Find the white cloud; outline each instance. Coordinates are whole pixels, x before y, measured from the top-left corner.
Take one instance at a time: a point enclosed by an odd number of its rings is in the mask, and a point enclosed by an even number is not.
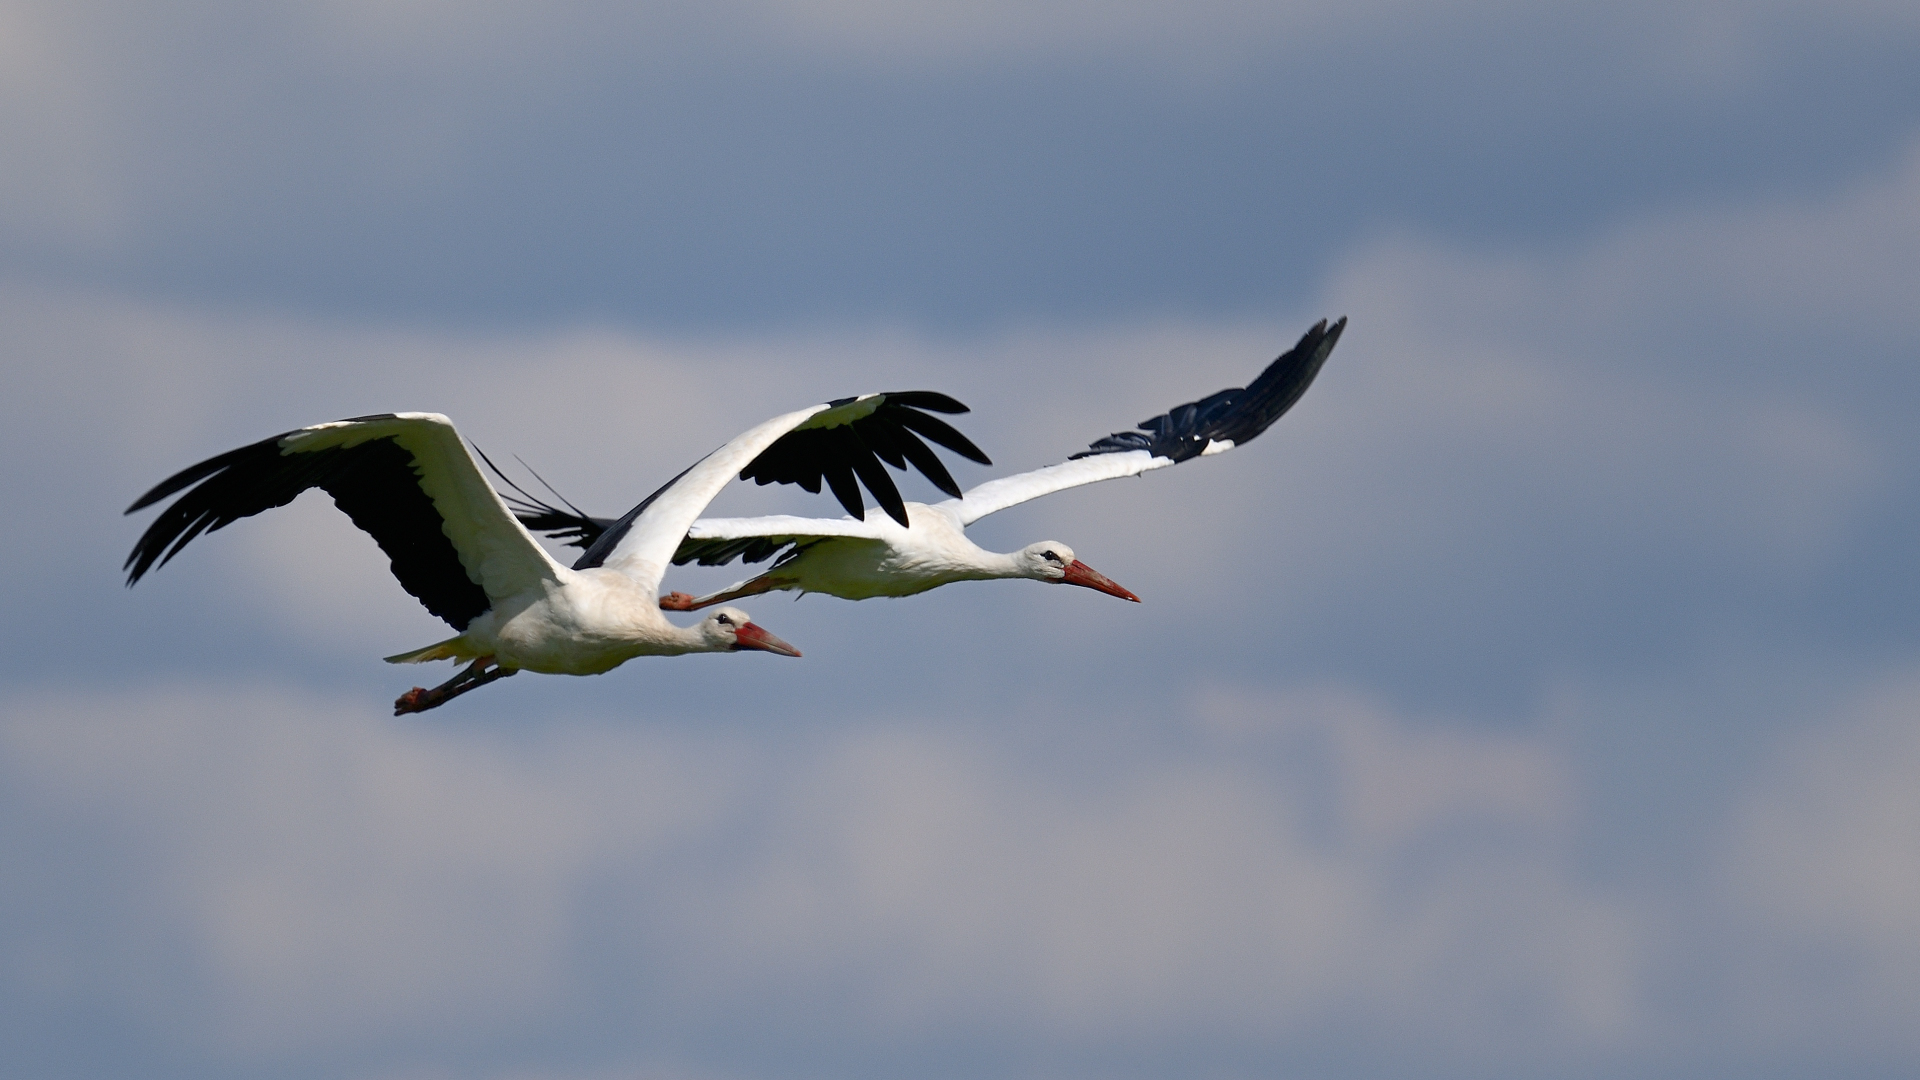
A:
[[[1838,1035],[1915,1052],[1914,1019],[1920,1012],[1920,785],[1920,678],[1910,672],[1884,678],[1821,725],[1784,739],[1736,805],[1720,879],[1728,906],[1745,932],[1744,983],[1737,992],[1751,1007],[1754,1032],[1765,1039],[1817,1044]]]
[[[1192,70],[1276,50],[1295,54],[1400,33],[1415,25],[1439,27],[1509,22],[1530,10],[1505,0],[1377,0],[1340,4],[1316,0],[1203,0],[1184,4],[1157,0],[1042,0],[1034,3],[952,0],[746,0],[710,7],[703,18],[691,20],[663,5],[619,5],[591,2],[556,6],[505,0],[476,5],[428,0],[383,5],[357,0],[329,0],[312,5],[311,19],[351,40],[383,48],[488,53],[611,32],[636,45],[664,32],[894,63],[1117,56]],[[1562,2],[1549,9],[1589,23],[1599,18],[1611,33],[1637,27],[1651,41],[1646,47],[1649,72],[1711,88],[1735,79],[1781,44],[1789,28],[1809,21],[1910,29],[1915,22],[1910,8],[1871,0],[1816,5],[1797,0],[1734,7],[1702,0],[1684,5],[1609,6]]]
[[[0,2],[0,227],[20,238],[39,243],[64,242],[82,250],[97,250],[120,238],[127,224],[123,194],[114,183],[119,166],[107,92],[91,77],[98,74],[77,55],[85,48],[49,5]]]
[[[105,926],[27,927],[21,937],[65,940],[76,954],[57,959],[98,981],[84,989],[95,1000],[114,1001],[128,985],[173,985],[172,1001],[131,1005],[173,1013],[189,1026],[184,1039],[242,1057],[270,1057],[333,1043],[518,1029],[549,1019],[574,990],[573,920],[583,879],[608,843],[627,854],[647,852],[713,810],[711,783],[695,760],[666,761],[640,738],[602,730],[591,741],[565,733],[521,747],[375,720],[364,702],[314,699],[263,689],[149,688],[135,694],[10,701],[1,743],[12,801],[47,822],[92,820],[112,836],[135,841],[140,855],[104,868],[115,894],[95,916],[144,924],[185,951],[171,970],[138,970],[152,955],[97,955]]]
[[[929,70],[990,78],[1009,66],[1035,69],[1096,63],[1191,85],[1230,83],[1259,58],[1347,57],[1409,77],[1426,68],[1485,64],[1483,57],[1447,62],[1426,52],[1511,39],[1492,63],[1538,53],[1566,57],[1555,72],[1584,68],[1597,96],[1656,100],[1661,108],[1719,104],[1760,84],[1811,35],[1903,35],[1918,29],[1910,5],[1879,2],[1643,5],[1562,4],[1543,9],[1494,0],[1437,4],[1408,0],[1166,3],[1053,0],[1042,3],[838,0],[738,0],[691,9],[659,4],[320,0],[267,7],[213,1],[156,8],[114,0],[5,0],[0,9],[0,223],[15,237],[80,258],[132,254],[173,223],[163,220],[204,191],[249,205],[266,189],[284,191],[293,220],[315,168],[325,169],[327,186],[396,187],[428,199],[507,132],[524,139],[607,84],[628,85],[634,71],[670,70],[694,57],[705,68],[774,63],[877,70],[888,78],[921,79]],[[688,104],[639,88],[636,109],[675,111]]]
[[[1155,0],[1046,0],[1029,4],[924,0],[887,4],[864,0],[733,0],[693,17],[668,5],[585,2],[546,4],[517,0],[459,3],[449,0],[313,0],[283,7],[262,24],[299,32],[322,50],[338,52],[340,60],[379,60],[438,69],[570,50],[599,59],[616,51],[652,55],[663,36],[709,47],[725,42],[882,59],[1050,57],[1113,54],[1181,63],[1238,59],[1258,50],[1303,51],[1404,32],[1408,26],[1446,27],[1510,21],[1524,9],[1506,0],[1369,0],[1362,2],[1216,0],[1179,4]],[[1866,0],[1821,4],[1792,0],[1739,7],[1701,0],[1681,5],[1552,4],[1546,11],[1582,21],[1593,37],[1638,26],[1655,60],[1712,82],[1756,50],[1778,47],[1793,28],[1817,19],[1831,25],[1903,30],[1917,22],[1909,5]],[[63,5],[36,0],[11,0],[2,8],[17,69],[38,69],[54,43],[125,44],[115,29],[143,25],[145,12],[118,0]],[[175,8],[176,25],[209,26],[259,15],[214,0]],[[182,47],[184,42],[165,34],[138,44]]]
[[[1754,367],[1795,366],[1798,374],[1846,367],[1846,352],[1808,354],[1799,347],[1810,342],[1841,351],[1857,340],[1903,339],[1920,331],[1920,208],[1920,135],[1913,135],[1885,162],[1817,192],[1677,207],[1626,218],[1593,238],[1547,251],[1472,250],[1411,240],[1391,240],[1359,253],[1338,273],[1330,292],[1354,303],[1390,304],[1394,315],[1486,340],[1543,344],[1549,336],[1583,345],[1582,359],[1609,359],[1622,370],[1644,376],[1644,359],[1669,344],[1717,362],[1736,355]],[[1682,353],[1666,365],[1681,375],[1690,366]]]
[[[1823,566],[1855,523],[1904,480],[1913,446],[1907,426],[1886,424],[1881,403],[1915,386],[1903,357],[1920,332],[1920,216],[1920,143],[1891,166],[1817,198],[1762,201],[1631,221],[1590,242],[1548,253],[1477,252],[1417,239],[1384,240],[1353,253],[1326,289],[1325,309],[1352,312],[1356,322],[1324,385],[1289,424],[1312,435],[1302,453],[1346,458],[1339,470],[1309,472],[1311,490],[1288,494],[1287,503],[1323,503],[1341,489],[1393,490],[1371,532],[1375,544],[1443,542],[1481,530],[1488,514],[1581,520],[1584,534],[1662,551],[1713,550],[1720,565],[1767,573],[1800,573]],[[1293,534],[1287,548],[1335,560],[1351,550],[1346,537],[1326,551]],[[1418,505],[1421,528],[1394,527]]]
[[[306,1048],[536,1031],[587,997],[667,998],[672,1013],[753,1024],[793,1011],[829,1029],[898,1040],[982,1030],[1153,1043],[1204,1033],[1257,1044],[1342,1017],[1386,1017],[1441,1053],[1483,1060],[1485,1045],[1614,1042],[1633,1033],[1640,950],[1633,911],[1583,885],[1565,869],[1569,791],[1557,750],[1526,737],[1465,737],[1427,730],[1350,696],[1214,696],[1203,709],[1208,746],[1166,758],[1134,758],[1076,783],[992,740],[876,727],[824,739],[802,754],[745,751],[726,736],[679,740],[589,722],[512,739],[365,717],[362,703],[212,687],[10,701],[0,751],[14,808],[53,829],[84,819],[108,837],[135,839],[142,855],[107,867],[118,899],[106,917],[155,922],[185,944],[179,970],[114,972],[154,960],[108,952],[82,910],[16,932],[69,943],[89,994],[112,997],[116,985],[173,982],[187,1040],[263,1062]],[[1319,776],[1280,780],[1248,758],[1319,742]],[[1519,1026],[1507,1004],[1517,993],[1531,1001]]]

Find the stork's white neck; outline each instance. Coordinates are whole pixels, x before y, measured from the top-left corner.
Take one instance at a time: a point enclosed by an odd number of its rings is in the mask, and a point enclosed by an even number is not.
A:
[[[728,651],[731,643],[710,633],[705,618],[687,626],[676,625],[664,616],[653,591],[623,572],[602,567],[573,573],[566,604],[546,605],[532,614],[546,624],[543,635],[570,640],[575,648],[594,653],[598,657],[617,657],[621,660],[641,655],[677,655],[686,653]]]
[[[951,575],[953,579],[993,580],[1030,578],[1034,576],[1029,562],[1020,551],[1002,553],[988,550],[969,544],[969,550],[947,552],[958,572]]]
[[[1004,553],[986,551],[982,549],[980,554],[984,557],[981,561],[983,570],[993,579],[1020,578],[1028,576],[1020,551]]]
[[[729,646],[711,639],[704,631],[704,621],[688,626],[678,626],[666,621],[663,616],[660,623],[644,631],[644,638],[650,644],[662,649],[685,653],[727,651]]]

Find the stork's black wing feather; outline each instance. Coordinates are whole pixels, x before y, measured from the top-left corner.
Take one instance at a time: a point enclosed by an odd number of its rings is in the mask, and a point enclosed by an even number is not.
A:
[[[799,546],[802,538],[791,536],[755,536],[729,539],[683,539],[672,560],[674,565],[685,565],[692,561],[706,567],[724,565],[737,558],[747,563],[764,562],[787,549]]]
[[[516,498],[510,504],[517,518],[529,531],[562,541],[569,546],[585,549],[591,547],[600,535],[615,524],[614,519],[595,518],[585,514],[549,508],[542,510],[526,508]]]
[[[937,418],[920,413],[902,410],[896,418],[901,426],[916,432],[942,446],[980,464],[991,465],[991,460],[960,432]]]
[[[1228,388],[1194,402],[1185,403],[1137,425],[1140,430],[1114,433],[1091,444],[1088,450],[1070,456],[1076,458],[1143,449],[1177,463],[1201,454],[1212,441],[1241,445],[1260,435],[1299,400],[1317,375],[1347,324],[1345,316],[1330,326],[1324,319],[1311,328],[1293,348],[1279,357],[1245,388]]]
[[[860,491],[862,483],[883,510],[904,527],[908,522],[903,500],[882,462],[899,469],[916,468],[947,495],[960,496],[960,487],[919,436],[984,465],[992,461],[961,433],[928,412],[965,413],[968,407],[947,395],[925,391],[880,394],[878,405],[854,419],[803,426],[775,441],[740,472],[741,479],[765,483],[792,483],[817,493],[824,481],[851,516],[864,521],[865,507]],[[852,406],[855,413],[868,399],[847,398],[829,403],[835,409]]]
[[[827,426],[801,427],[778,439],[740,471],[741,479],[765,483],[796,484],[811,493],[819,493],[824,483],[853,517],[864,520],[863,484],[887,513],[904,526],[908,521],[901,495],[882,463],[901,469],[915,468],[943,492],[959,498],[961,490],[946,467],[915,431],[979,463],[990,464],[990,459],[956,429],[919,409],[952,414],[969,411],[961,402],[938,392],[914,391],[878,395],[879,403],[859,418]],[[588,516],[555,492],[564,509],[531,495],[496,467],[494,471],[513,491],[504,496],[518,519],[530,530],[587,550],[574,569],[600,564],[592,556],[610,529],[623,535],[627,526],[660,492],[619,521]],[[862,398],[844,398],[828,403],[835,409],[862,403]],[[780,544],[748,562],[771,557]],[[697,556],[674,559],[682,565]]]
[[[528,471],[551,493],[565,505],[565,509],[555,506],[528,492],[502,470],[482,451],[475,446],[479,456],[509,490],[501,492],[503,500],[521,524],[531,531],[582,549],[591,548],[601,535],[617,524],[616,520],[593,517],[580,510],[529,467]]]
[[[201,534],[287,503],[309,488],[325,489],[360,529],[370,534],[389,557],[394,576],[435,615],[460,630],[492,605],[483,588],[468,576],[432,502],[419,485],[413,454],[390,437],[372,439],[354,446],[283,453],[282,440],[299,432],[288,432],[198,463],[162,482],[127,509],[131,514],[184,490],[150,525],[125,561],[129,587]]]

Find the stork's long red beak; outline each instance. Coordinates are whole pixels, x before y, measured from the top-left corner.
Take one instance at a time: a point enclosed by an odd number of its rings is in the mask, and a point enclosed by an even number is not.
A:
[[[750,649],[767,651],[794,657],[801,657],[800,651],[752,622],[748,622],[738,627],[735,632],[736,649]]]
[[[1065,568],[1062,583],[1076,585],[1089,588],[1133,602],[1140,602],[1137,596],[1080,561],[1076,559]]]

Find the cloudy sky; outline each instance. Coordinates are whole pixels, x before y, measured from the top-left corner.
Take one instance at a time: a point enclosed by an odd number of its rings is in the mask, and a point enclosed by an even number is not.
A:
[[[279,3],[0,0],[0,496],[11,513],[0,575],[0,1070],[15,1077],[752,1080],[797,1077],[1895,1077],[1920,1070],[1920,70],[1920,8],[1890,0],[1620,2],[723,0],[701,5],[339,0]],[[1246,380],[1317,318],[1346,314],[1352,327],[1302,405],[1259,441],[1231,454],[1009,510],[974,529],[998,550],[1057,538],[1147,602],[1015,582],[962,585],[905,601],[762,598],[748,609],[807,655],[645,659],[598,678],[520,677],[418,718],[387,714],[420,673],[379,662],[446,633],[384,574],[384,557],[319,495],[206,538],[130,592],[117,569],[143,524],[119,510],[175,468],[295,425],[396,408],[444,411],[495,457],[518,454],[589,510],[616,514],[723,439],[770,415],[836,395],[924,386],[958,395],[995,467],[955,466],[963,484],[1044,464],[1167,406]],[[742,486],[719,509],[827,511],[804,496]],[[682,589],[731,582],[732,568],[668,578]]]

